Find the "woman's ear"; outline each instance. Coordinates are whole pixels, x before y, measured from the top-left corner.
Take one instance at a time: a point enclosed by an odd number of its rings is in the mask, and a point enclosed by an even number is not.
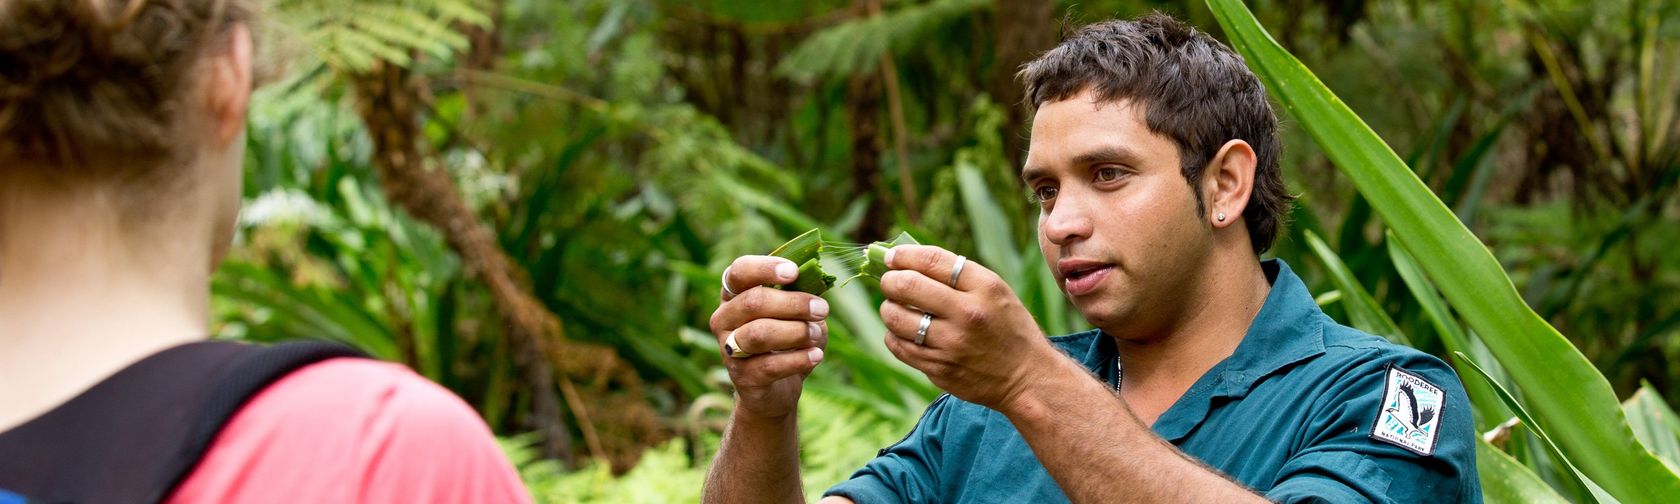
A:
[[[236,23],[228,28],[228,44],[223,51],[211,51],[207,56],[206,109],[209,113],[217,148],[226,146],[228,142],[235,141],[244,127],[252,88],[252,41],[249,29],[244,23]]]
[[[1208,206],[1207,219],[1214,228],[1223,228],[1240,220],[1250,198],[1257,166],[1257,157],[1251,146],[1244,140],[1234,139],[1225,143],[1209,163],[1203,178],[1204,200]]]

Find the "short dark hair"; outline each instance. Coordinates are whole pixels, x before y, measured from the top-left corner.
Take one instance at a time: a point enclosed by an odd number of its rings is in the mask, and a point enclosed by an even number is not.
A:
[[[1199,188],[1203,170],[1225,142],[1238,138],[1249,143],[1258,157],[1252,193],[1243,213],[1256,255],[1268,251],[1286,220],[1293,197],[1286,192],[1279,168],[1281,150],[1277,120],[1263,87],[1241,57],[1220,42],[1174,18],[1157,12],[1132,20],[1113,20],[1083,26],[1053,49],[1023,66],[1018,76],[1024,82],[1027,105],[1035,110],[1047,102],[1069,99],[1090,88],[1102,103],[1128,99],[1146,104],[1146,127],[1175,141],[1181,157],[1181,170],[1196,197],[1199,214],[1207,212]]]

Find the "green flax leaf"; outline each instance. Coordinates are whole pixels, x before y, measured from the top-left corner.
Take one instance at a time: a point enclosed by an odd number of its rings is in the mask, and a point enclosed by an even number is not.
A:
[[[1532,471],[1507,454],[1478,438],[1477,443],[1477,466],[1482,485],[1484,501],[1490,504],[1524,504],[1553,503],[1562,504],[1568,501],[1551,488]]]
[[[1533,427],[1547,431],[1573,464],[1612,495],[1625,502],[1667,502],[1680,493],[1680,476],[1660,462],[1635,436],[1607,379],[1564,337],[1526,305],[1493,255],[1395,154],[1391,148],[1302,64],[1273,39],[1239,0],[1207,0],[1230,41],[1271,92],[1372,205],[1452,306],[1481,338],[1510,375],[1512,381],[1528,394],[1526,405],[1533,414]]]
[[[1342,293],[1341,299],[1355,328],[1384,337],[1397,344],[1410,345],[1410,340],[1365,288],[1359,282],[1354,274],[1339,257],[1316,233],[1305,231],[1304,235],[1310,248],[1326,268],[1338,291]]]

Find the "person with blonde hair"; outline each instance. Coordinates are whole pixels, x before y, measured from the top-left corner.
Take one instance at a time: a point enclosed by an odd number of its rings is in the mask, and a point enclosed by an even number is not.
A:
[[[399,365],[367,359],[347,348],[320,342],[266,346],[208,341],[210,276],[230,246],[240,202],[246,114],[252,90],[252,7],[242,0],[0,0],[0,502],[527,502],[531,499],[483,421],[459,398]]]

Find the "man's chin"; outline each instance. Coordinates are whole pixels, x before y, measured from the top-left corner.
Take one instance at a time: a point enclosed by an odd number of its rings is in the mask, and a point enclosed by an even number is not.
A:
[[[1096,327],[1112,327],[1130,318],[1129,310],[1112,300],[1087,300],[1074,302],[1076,308],[1087,321]]]

